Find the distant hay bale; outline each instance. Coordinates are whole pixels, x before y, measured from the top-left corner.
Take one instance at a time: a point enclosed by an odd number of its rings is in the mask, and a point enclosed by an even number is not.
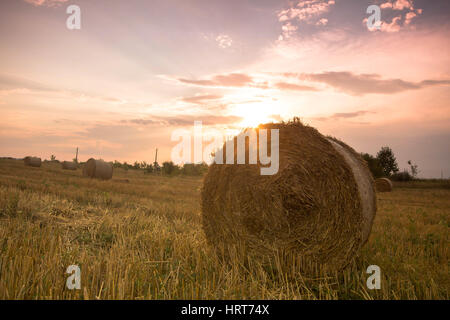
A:
[[[24,164],[28,166],[37,167],[41,167],[41,158],[28,156],[24,158]]]
[[[380,179],[376,179],[375,182],[376,190],[379,192],[391,192],[393,189],[393,185],[391,181],[387,178],[378,178]]]
[[[306,264],[319,264],[330,269],[340,269],[349,263],[368,239],[376,211],[376,203],[373,180],[366,163],[354,150],[340,141],[322,136],[316,129],[302,125],[299,120],[287,123],[260,125],[260,129],[279,129],[279,171],[274,175],[260,175],[261,164],[250,165],[212,164],[204,179],[202,194],[202,225],[208,241],[222,257],[241,255],[249,261],[268,261],[272,263],[275,256],[281,253],[296,257]]]
[[[104,180],[108,180],[112,178],[113,172],[113,167],[111,163],[103,161],[104,160],[98,160],[91,158],[85,163],[85,164],[83,168],[83,175],[86,176],[93,178],[96,178]]]
[[[77,163],[74,162],[64,161],[62,163],[62,169],[65,170],[76,170],[77,168]]]

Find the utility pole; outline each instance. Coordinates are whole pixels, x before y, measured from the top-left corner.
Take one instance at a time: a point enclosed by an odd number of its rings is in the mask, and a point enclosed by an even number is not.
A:
[[[76,154],[75,163],[78,163],[78,146],[76,149]]]
[[[157,161],[158,150],[156,147],[155,160],[153,164],[154,169],[154,173],[155,171],[158,175],[160,172],[160,167]]]

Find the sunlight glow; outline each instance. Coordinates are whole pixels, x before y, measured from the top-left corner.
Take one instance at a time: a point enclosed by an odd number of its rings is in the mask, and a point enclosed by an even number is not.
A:
[[[239,123],[237,125],[243,128],[252,127],[256,127],[260,124],[271,122],[276,122],[276,120],[271,116],[276,113],[276,109],[273,105],[266,103],[260,103],[256,104],[237,105],[233,111],[234,114],[244,119]]]

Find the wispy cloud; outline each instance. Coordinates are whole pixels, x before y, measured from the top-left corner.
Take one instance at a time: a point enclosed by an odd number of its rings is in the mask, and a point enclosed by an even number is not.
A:
[[[206,95],[198,95],[187,97],[185,97],[181,98],[181,102],[182,101],[195,104],[202,104],[206,102],[211,100],[215,100],[223,98],[223,95],[220,95],[208,94]]]
[[[46,85],[35,81],[20,77],[7,74],[0,74],[0,90],[5,90],[24,89],[40,91],[57,91],[57,89],[51,86]]]
[[[221,75],[217,75],[209,79],[205,79],[197,80],[181,78],[178,79],[179,82],[199,86],[227,87],[255,87],[264,88],[268,85],[265,83],[256,83],[252,77],[246,74],[238,73],[231,73],[229,74]]]
[[[275,84],[275,87],[278,89],[284,90],[301,91],[318,91],[318,89],[310,86],[296,84],[292,83],[283,82],[279,82]]]
[[[194,80],[182,79],[178,79],[180,82],[198,86],[233,87],[246,87],[251,88],[274,89],[285,91],[308,91],[312,92],[324,90],[324,87],[315,87],[312,83],[322,83],[339,91],[350,95],[359,96],[369,94],[393,94],[409,90],[417,90],[432,86],[450,85],[450,80],[446,79],[438,80],[428,79],[418,82],[414,82],[397,78],[398,79],[384,79],[380,74],[356,74],[349,71],[328,71],[320,73],[283,73],[278,75],[284,77],[280,82],[280,78],[267,76],[259,79],[255,76],[235,73],[222,75],[217,75],[210,79]],[[191,103],[200,104],[209,100],[219,99],[223,96],[209,95],[200,95],[191,97],[182,98],[182,101]],[[300,81],[300,83],[293,83],[288,80],[294,78]]]
[[[364,115],[369,114],[373,114],[376,112],[364,110],[359,110],[354,112],[349,112],[335,113],[329,116],[317,117],[312,118],[313,120],[322,121],[336,120],[343,119],[348,119],[357,118]]]
[[[31,4],[35,6],[39,6],[54,7],[59,6],[64,3],[68,1],[69,0],[23,0],[26,2]]]
[[[64,96],[72,98],[76,98],[85,99],[89,98],[91,99],[100,100],[107,103],[121,104],[127,101],[125,101],[114,97],[94,94],[71,89],[61,88],[18,76],[14,76],[9,74],[0,74],[0,93],[4,93],[21,91],[26,90],[26,92],[35,93],[41,93],[45,94],[49,96]]]
[[[424,80],[420,82],[412,82],[399,79],[382,79],[380,75],[376,74],[355,74],[351,72],[346,71],[342,72],[326,72],[314,74],[299,74],[297,77],[302,80],[324,83],[338,90],[352,95],[377,94],[392,94],[410,90],[416,90],[431,86],[444,85],[450,85],[450,80]],[[285,74],[289,76],[293,74]]]
[[[150,116],[144,119],[129,119],[120,121],[123,123],[127,123],[145,126],[153,125],[162,126],[160,125],[173,126],[192,126],[194,123],[194,121],[202,121],[202,125],[228,125],[237,123],[243,120],[241,117],[231,115],[227,116],[220,116],[204,114],[200,114],[198,115],[185,115],[163,116]]]
[[[219,47],[224,49],[232,46],[233,41],[231,37],[225,34],[222,34],[216,37],[216,41]]]

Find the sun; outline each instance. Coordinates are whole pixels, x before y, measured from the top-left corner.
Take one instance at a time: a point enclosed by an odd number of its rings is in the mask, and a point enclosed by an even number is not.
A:
[[[238,126],[245,128],[252,127],[252,128],[256,127],[260,124],[271,122],[275,120],[270,116],[274,113],[272,108],[267,105],[258,104],[252,105],[245,104],[247,105],[237,105],[233,113],[237,116],[241,117],[242,121],[238,123]]]

